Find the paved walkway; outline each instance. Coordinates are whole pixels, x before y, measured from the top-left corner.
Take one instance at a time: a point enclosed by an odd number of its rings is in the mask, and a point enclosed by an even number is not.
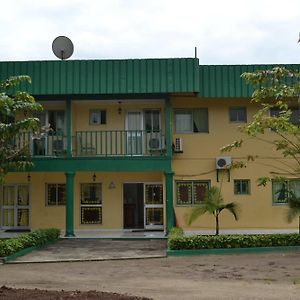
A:
[[[160,258],[166,256],[166,240],[162,239],[144,240],[127,240],[91,239],[75,239],[62,239],[53,244],[47,246],[41,249],[33,251],[8,263],[23,263],[46,262],[58,262],[81,261],[92,261],[109,260],[128,259],[151,258]]]

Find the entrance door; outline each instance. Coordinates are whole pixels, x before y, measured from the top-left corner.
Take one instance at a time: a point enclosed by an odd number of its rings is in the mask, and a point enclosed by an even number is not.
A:
[[[144,229],[144,188],[143,183],[126,183],[123,188],[124,210],[124,218],[123,216],[124,224],[124,229]]]
[[[127,141],[127,154],[134,155],[142,155],[143,153],[143,116],[142,111],[129,111],[128,110],[126,119]]]
[[[163,185],[161,184],[145,184],[145,229],[163,229]]]
[[[2,227],[7,229],[16,228],[29,228],[29,215],[30,211],[29,206],[29,187],[28,183],[23,185],[4,185],[2,189],[2,207],[1,211],[2,221]]]

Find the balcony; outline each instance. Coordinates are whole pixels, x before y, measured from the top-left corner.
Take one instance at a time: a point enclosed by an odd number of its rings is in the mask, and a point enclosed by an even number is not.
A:
[[[102,157],[125,156],[165,156],[165,135],[160,131],[130,130],[113,130],[111,131],[75,131],[72,137],[71,151],[72,157]],[[45,134],[40,137],[35,137],[28,133],[21,133],[15,141],[16,148],[28,147],[32,156],[37,157],[63,157],[67,155],[67,139],[65,134],[54,134],[53,133]]]

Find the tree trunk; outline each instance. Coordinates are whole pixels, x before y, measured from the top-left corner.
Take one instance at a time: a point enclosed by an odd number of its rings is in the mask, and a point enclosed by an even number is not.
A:
[[[298,232],[300,235],[300,215],[299,215],[298,228]]]
[[[216,220],[216,235],[219,235],[219,215],[218,214],[215,216]]]

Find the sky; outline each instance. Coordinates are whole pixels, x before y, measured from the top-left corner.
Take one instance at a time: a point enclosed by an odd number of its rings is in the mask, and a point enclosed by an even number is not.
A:
[[[0,61],[31,60],[57,60],[52,51],[52,42],[58,36],[66,36],[72,40],[74,47],[74,53],[70,59],[116,59],[194,57],[196,48],[200,64],[237,64],[300,63],[300,43],[298,43],[300,27],[300,0],[181,0],[41,0],[1,0],[0,32]]]

